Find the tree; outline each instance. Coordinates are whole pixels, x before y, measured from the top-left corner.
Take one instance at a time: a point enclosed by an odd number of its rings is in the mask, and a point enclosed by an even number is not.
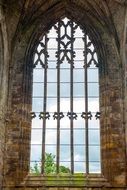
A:
[[[55,173],[56,171],[56,165],[54,159],[55,159],[55,155],[53,155],[50,153],[45,153],[45,159],[44,168],[45,174]]]
[[[56,172],[56,170],[55,157],[56,156],[51,153],[45,153],[45,159],[44,168],[45,174],[55,174]],[[41,169],[41,164],[38,164],[36,161],[33,167],[31,167],[31,171],[30,172],[38,175],[39,173],[40,175]],[[59,169],[59,173],[70,173],[70,169],[64,166],[60,166]]]

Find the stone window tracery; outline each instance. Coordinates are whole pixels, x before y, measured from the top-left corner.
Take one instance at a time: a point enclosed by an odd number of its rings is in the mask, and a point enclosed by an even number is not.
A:
[[[54,165],[55,169],[52,173],[60,173],[61,166],[68,168],[69,173],[101,173],[100,152],[100,124],[99,93],[98,60],[96,50],[90,38],[85,29],[81,29],[76,23],[71,20],[64,18],[57,22],[43,37],[38,43],[34,53],[33,70],[33,83],[32,106],[31,118],[32,118],[31,149],[31,167],[32,169],[36,163],[39,168],[41,173],[45,173],[45,167],[46,153],[54,155]]]

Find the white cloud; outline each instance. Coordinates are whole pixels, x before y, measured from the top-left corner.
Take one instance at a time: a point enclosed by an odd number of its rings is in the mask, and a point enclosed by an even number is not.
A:
[[[74,161],[81,161],[81,155],[78,154],[74,156]]]

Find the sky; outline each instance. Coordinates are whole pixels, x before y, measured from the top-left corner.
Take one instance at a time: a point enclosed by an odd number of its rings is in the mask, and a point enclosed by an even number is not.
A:
[[[85,120],[81,116],[82,112],[85,112],[85,103],[84,98],[85,94],[84,79],[84,71],[83,67],[84,61],[84,57],[83,53],[84,43],[82,39],[83,34],[79,26],[76,30],[74,37],[76,38],[74,44],[74,50],[76,55],[74,59],[73,80],[74,78],[73,89],[74,97],[73,101],[74,111],[77,115],[77,120],[73,120],[74,140],[74,168],[75,172],[85,173]],[[56,156],[57,121],[53,119],[53,113],[57,111],[57,73],[56,64],[57,60],[56,56],[57,46],[56,40],[57,34],[53,27],[48,34],[49,41],[48,42],[48,50],[49,56],[48,61],[47,82],[47,110],[50,114],[50,119],[46,121],[46,153],[51,153]],[[91,65],[88,69],[88,111],[91,111],[93,117],[88,123],[89,128],[88,132],[89,136],[89,165],[90,173],[100,173],[100,128],[99,120],[95,118],[95,114],[99,109],[99,93],[98,74],[98,70],[92,61]],[[40,162],[42,152],[41,151],[42,138],[43,126],[43,121],[39,119],[38,115],[43,109],[44,75],[44,70],[39,63],[37,53],[33,62],[38,62],[38,64],[33,72],[33,92],[32,107],[32,111],[36,112],[36,118],[32,119],[31,149],[31,166],[33,166],[34,161]],[[67,116],[67,112],[70,111],[70,65],[67,61],[66,58],[60,66],[60,97],[60,107],[65,117],[60,120],[60,164],[70,168],[70,121]],[[87,63],[91,60],[92,56],[89,52],[87,55]],[[39,53],[42,49],[42,47],[40,45],[36,48]],[[70,35],[70,27],[68,26],[66,30],[68,35]],[[61,30],[61,35],[65,35],[65,30],[63,27]],[[93,53],[94,47],[92,43],[89,48]],[[69,41],[66,36],[63,41],[65,44]],[[44,63],[44,56],[42,52],[40,58]],[[94,52],[94,58],[97,62],[97,56]],[[87,37],[87,42],[91,42],[88,36]],[[63,21],[67,24],[67,18]],[[44,40],[42,38],[42,43]]]

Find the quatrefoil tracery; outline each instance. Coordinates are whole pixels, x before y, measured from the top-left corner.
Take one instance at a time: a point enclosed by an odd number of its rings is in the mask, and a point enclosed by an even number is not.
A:
[[[49,112],[40,112],[39,117],[39,119],[50,119],[51,116]],[[85,113],[87,112],[82,112],[81,115],[82,118],[86,120],[86,119],[90,119],[91,120],[93,116],[91,112],[89,111],[90,112]],[[63,112],[59,112],[58,114],[58,112],[54,112],[53,117],[54,121],[56,119],[62,119],[65,115],[64,116]],[[67,115],[66,115],[68,118],[73,120],[73,119],[77,120],[78,115],[74,112],[67,112]],[[34,119],[36,117],[36,113],[34,112],[30,112],[31,119]],[[96,112],[95,117],[97,119],[95,120],[100,119],[101,112],[100,114],[100,112]]]
[[[85,119],[90,119],[91,120],[92,119],[92,115],[90,111],[89,112],[85,113],[87,112],[82,112],[81,117]]]
[[[101,113],[100,112],[96,112],[95,116],[96,120],[99,119],[100,119],[101,115]]]
[[[54,112],[53,118],[55,119],[53,120],[58,119],[62,119],[64,116],[63,112],[59,112],[58,114],[58,112]]]
[[[31,119],[34,119],[36,116],[35,112],[30,112]]]
[[[40,112],[39,117],[39,119],[49,119],[50,117],[50,116],[49,112]]]
[[[68,112],[67,115],[69,119],[75,119],[76,121],[77,117],[77,114],[73,112]]]

